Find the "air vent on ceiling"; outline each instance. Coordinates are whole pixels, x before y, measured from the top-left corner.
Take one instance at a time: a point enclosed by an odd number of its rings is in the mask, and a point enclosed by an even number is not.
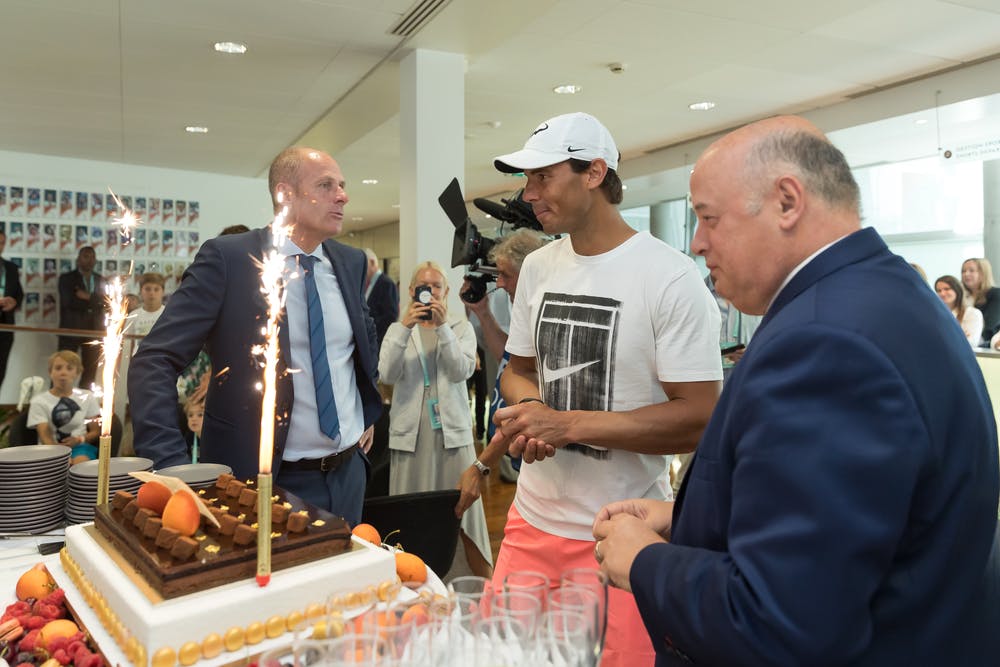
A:
[[[400,19],[389,32],[393,35],[404,37],[409,37],[421,29],[440,9],[449,4],[451,0],[418,0]]]

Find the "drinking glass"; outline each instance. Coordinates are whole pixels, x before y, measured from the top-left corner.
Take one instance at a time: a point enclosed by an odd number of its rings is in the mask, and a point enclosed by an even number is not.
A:
[[[560,588],[582,588],[592,591],[597,597],[599,602],[598,613],[599,634],[597,651],[599,657],[605,642],[607,623],[608,587],[607,577],[602,571],[592,568],[573,568],[563,572],[560,579]]]
[[[542,605],[535,595],[519,591],[503,591],[493,596],[490,612],[490,617],[504,617],[514,619],[524,626],[529,636],[534,635],[539,625],[542,614]]]
[[[504,616],[494,616],[478,618],[474,625],[476,665],[483,667],[520,667],[529,663],[530,640],[528,630],[518,619]]]
[[[325,653],[324,661],[320,663],[326,667],[343,667],[349,665],[362,665],[368,667],[380,666],[384,664],[383,660],[388,653],[384,639],[376,635],[366,634],[345,634],[344,636],[322,642]]]
[[[546,609],[545,605],[551,584],[549,578],[545,575],[541,573],[533,571],[514,571],[507,574],[503,580],[503,591],[513,591],[525,593],[535,596],[541,605],[542,611]]]
[[[448,591],[459,603],[468,606],[470,610],[477,611],[479,616],[486,615],[483,610],[488,609],[489,600],[491,595],[491,580],[483,577],[475,576],[464,576],[453,579],[448,585]]]
[[[549,664],[555,667],[593,667],[598,664],[593,652],[590,638],[591,620],[581,613],[570,610],[548,610],[543,616],[542,625],[538,639],[535,645],[535,658],[538,663]]]
[[[604,624],[604,619],[601,615],[602,605],[596,593],[589,589],[581,587],[566,586],[550,591],[548,601],[550,611],[567,610],[577,612],[585,616],[589,622],[588,634],[589,642],[596,660],[599,660],[603,648],[602,643]]]

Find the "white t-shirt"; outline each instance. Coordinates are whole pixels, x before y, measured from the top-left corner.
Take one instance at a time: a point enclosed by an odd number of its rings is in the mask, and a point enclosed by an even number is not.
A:
[[[626,411],[668,400],[660,382],[718,381],[722,376],[719,348],[720,312],[691,259],[645,232],[636,234],[611,251],[595,256],[577,256],[567,236],[527,255],[520,273],[507,347],[512,355],[536,358],[541,393],[547,405],[562,410]],[[633,497],[669,499],[668,456],[640,454],[617,449],[588,448],[581,451],[559,451],[553,459],[522,466],[514,503],[525,520],[541,530],[570,539],[592,540],[591,527],[596,512],[608,502]]]
[[[27,423],[28,428],[36,428],[39,424],[48,423],[56,443],[68,436],[84,436],[86,432],[86,420],[100,416],[100,407],[94,395],[88,390],[74,388],[71,396],[66,398],[55,396],[49,390],[35,396],[31,400]]]
[[[163,312],[166,306],[161,305],[161,307],[155,311],[147,311],[141,307],[132,313],[130,317],[132,321],[128,331],[128,333],[139,335],[147,335],[151,330],[153,326]]]

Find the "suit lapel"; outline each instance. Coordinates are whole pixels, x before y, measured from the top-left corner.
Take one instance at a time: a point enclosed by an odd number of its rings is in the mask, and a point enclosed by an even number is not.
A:
[[[755,336],[764,329],[777,313],[804,291],[826,276],[848,265],[859,261],[886,249],[885,243],[873,228],[866,228],[851,234],[832,245],[804,266],[779,293],[763,318]]]

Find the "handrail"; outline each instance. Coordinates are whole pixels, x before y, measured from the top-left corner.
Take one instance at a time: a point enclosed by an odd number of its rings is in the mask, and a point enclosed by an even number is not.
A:
[[[19,325],[0,324],[0,331],[25,332],[50,333],[63,336],[93,338],[101,338],[105,334],[105,330],[87,330],[66,328],[38,327]],[[146,335],[123,333],[123,338],[127,339],[142,340]]]

